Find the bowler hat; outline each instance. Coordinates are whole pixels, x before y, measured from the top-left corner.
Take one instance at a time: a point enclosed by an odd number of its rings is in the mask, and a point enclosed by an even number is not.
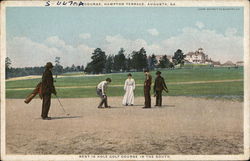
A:
[[[46,62],[48,63],[44,66],[47,68],[53,68],[54,67],[52,63],[50,62]]]
[[[162,72],[158,71],[157,70],[156,75],[160,75],[161,73]]]

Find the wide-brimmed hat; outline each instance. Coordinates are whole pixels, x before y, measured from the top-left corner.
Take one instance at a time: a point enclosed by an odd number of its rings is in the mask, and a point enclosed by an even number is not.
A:
[[[46,62],[48,63],[44,66],[47,68],[53,68],[54,67],[52,63],[50,62]]]
[[[160,75],[161,73],[162,72],[158,71],[157,70],[156,75]]]

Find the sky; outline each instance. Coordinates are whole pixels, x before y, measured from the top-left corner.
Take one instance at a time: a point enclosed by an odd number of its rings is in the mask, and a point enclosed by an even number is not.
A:
[[[6,22],[7,56],[11,59],[13,67],[20,67],[43,66],[49,61],[54,62],[56,56],[61,57],[61,63],[63,66],[80,65],[84,65],[91,60],[91,55],[95,48],[99,47],[108,54],[117,54],[120,48],[124,48],[126,55],[130,54],[133,50],[138,50],[142,47],[144,47],[148,55],[154,54],[159,55],[173,55],[177,49],[181,49],[185,54],[191,51],[195,51],[199,48],[203,48],[205,53],[213,60],[224,62],[230,60],[234,62],[243,60],[243,8],[234,6],[234,10],[202,10],[196,7],[107,7],[103,8],[99,7],[53,7],[49,8],[43,7],[7,7],[6,14]]]

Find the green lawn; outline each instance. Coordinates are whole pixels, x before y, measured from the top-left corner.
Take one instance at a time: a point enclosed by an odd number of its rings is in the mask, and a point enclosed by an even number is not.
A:
[[[207,81],[216,80],[224,80],[243,79],[243,68],[230,68],[232,69],[224,68],[194,68],[190,69],[184,69],[166,70],[162,70],[162,75],[165,79],[167,83],[170,92],[164,95],[177,96],[186,96],[220,98],[227,98],[232,99],[236,98],[242,101],[243,97],[243,81],[232,82],[214,83],[182,84],[177,85],[173,83],[180,82]],[[112,78],[112,83],[108,90],[108,96],[123,96],[124,93],[122,85],[127,77],[127,73],[115,73],[101,76],[91,76],[69,77],[57,78],[55,84],[56,87],[61,87],[82,86],[87,88],[58,88],[57,91],[59,97],[67,98],[86,97],[96,97],[95,86],[101,81],[108,77]],[[34,88],[41,79],[33,79],[29,80],[7,81],[6,84],[6,98],[24,98],[32,91],[31,89],[15,90],[10,90],[17,88]],[[144,79],[144,74],[141,72],[136,72],[132,74],[137,84],[143,84]],[[136,89],[135,94],[137,96],[143,96],[143,87],[139,85]],[[153,80],[155,77],[155,71],[152,72]],[[112,85],[120,85],[120,87],[112,87]]]

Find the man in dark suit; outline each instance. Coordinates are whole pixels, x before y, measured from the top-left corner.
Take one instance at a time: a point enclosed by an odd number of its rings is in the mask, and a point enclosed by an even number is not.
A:
[[[156,98],[156,105],[154,106],[162,106],[162,91],[165,90],[168,94],[168,89],[165,83],[165,81],[163,77],[161,77],[161,73],[162,72],[158,71],[156,73],[157,76],[155,80],[154,87],[154,91]]]
[[[41,116],[43,120],[49,120],[52,118],[48,117],[48,113],[50,108],[51,102],[51,95],[52,93],[56,95],[56,91],[54,85],[54,83],[52,73],[51,69],[52,71],[53,66],[51,62],[48,62],[45,67],[45,70],[42,77],[42,100],[43,98],[42,107],[42,111]]]
[[[145,76],[144,89],[145,105],[143,108],[151,108],[151,97],[150,93],[152,80],[152,76],[150,74],[148,69],[146,69],[145,71],[144,69]]]

